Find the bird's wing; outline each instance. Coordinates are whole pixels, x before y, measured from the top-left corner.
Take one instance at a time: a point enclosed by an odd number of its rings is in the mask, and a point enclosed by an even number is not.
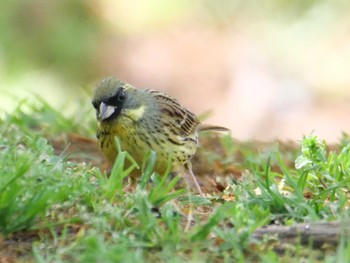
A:
[[[155,99],[161,113],[162,114],[169,117],[164,120],[165,124],[176,129],[180,136],[187,136],[193,134],[196,130],[200,122],[195,115],[184,107],[176,100],[165,94],[158,91],[152,90],[148,90]]]

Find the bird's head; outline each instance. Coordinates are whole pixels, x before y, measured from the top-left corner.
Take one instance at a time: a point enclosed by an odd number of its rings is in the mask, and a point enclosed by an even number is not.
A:
[[[109,122],[115,120],[122,114],[131,115],[128,113],[137,111],[142,105],[142,100],[139,100],[138,90],[130,85],[118,79],[112,77],[108,77],[99,82],[95,89],[92,101],[93,106],[96,110],[96,117],[99,122]]]

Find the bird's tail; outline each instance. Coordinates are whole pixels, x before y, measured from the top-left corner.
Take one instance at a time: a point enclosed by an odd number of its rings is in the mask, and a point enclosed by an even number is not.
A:
[[[211,132],[209,131],[218,132],[230,132],[230,129],[229,129],[225,127],[213,125],[207,124],[200,124],[197,130],[199,132]]]

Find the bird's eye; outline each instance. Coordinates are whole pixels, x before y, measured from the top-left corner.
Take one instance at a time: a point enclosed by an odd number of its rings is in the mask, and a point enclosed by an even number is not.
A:
[[[122,89],[119,93],[117,98],[119,102],[121,102],[125,100],[126,96],[126,94],[125,93]]]
[[[104,101],[107,105],[118,106],[126,99],[126,95],[125,91],[121,88],[120,88],[115,95],[109,98],[105,101]]]

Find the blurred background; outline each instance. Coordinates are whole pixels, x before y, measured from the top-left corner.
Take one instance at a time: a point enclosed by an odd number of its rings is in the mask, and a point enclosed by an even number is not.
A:
[[[262,140],[287,139],[298,140],[312,132],[329,141],[337,141],[343,131],[350,133],[350,4],[348,0],[268,0],[264,1],[252,0],[181,0],[173,1],[151,0],[100,0],[50,1],[40,0],[24,1],[1,1],[0,9],[0,108],[8,112],[14,109],[22,99],[40,96],[59,109],[63,107],[67,113],[78,109],[83,101],[87,106],[95,84],[102,78],[113,75],[136,86],[161,90],[177,98],[195,113],[206,116],[205,122],[230,127],[234,138],[241,140]],[[90,116],[94,116],[93,107]]]

